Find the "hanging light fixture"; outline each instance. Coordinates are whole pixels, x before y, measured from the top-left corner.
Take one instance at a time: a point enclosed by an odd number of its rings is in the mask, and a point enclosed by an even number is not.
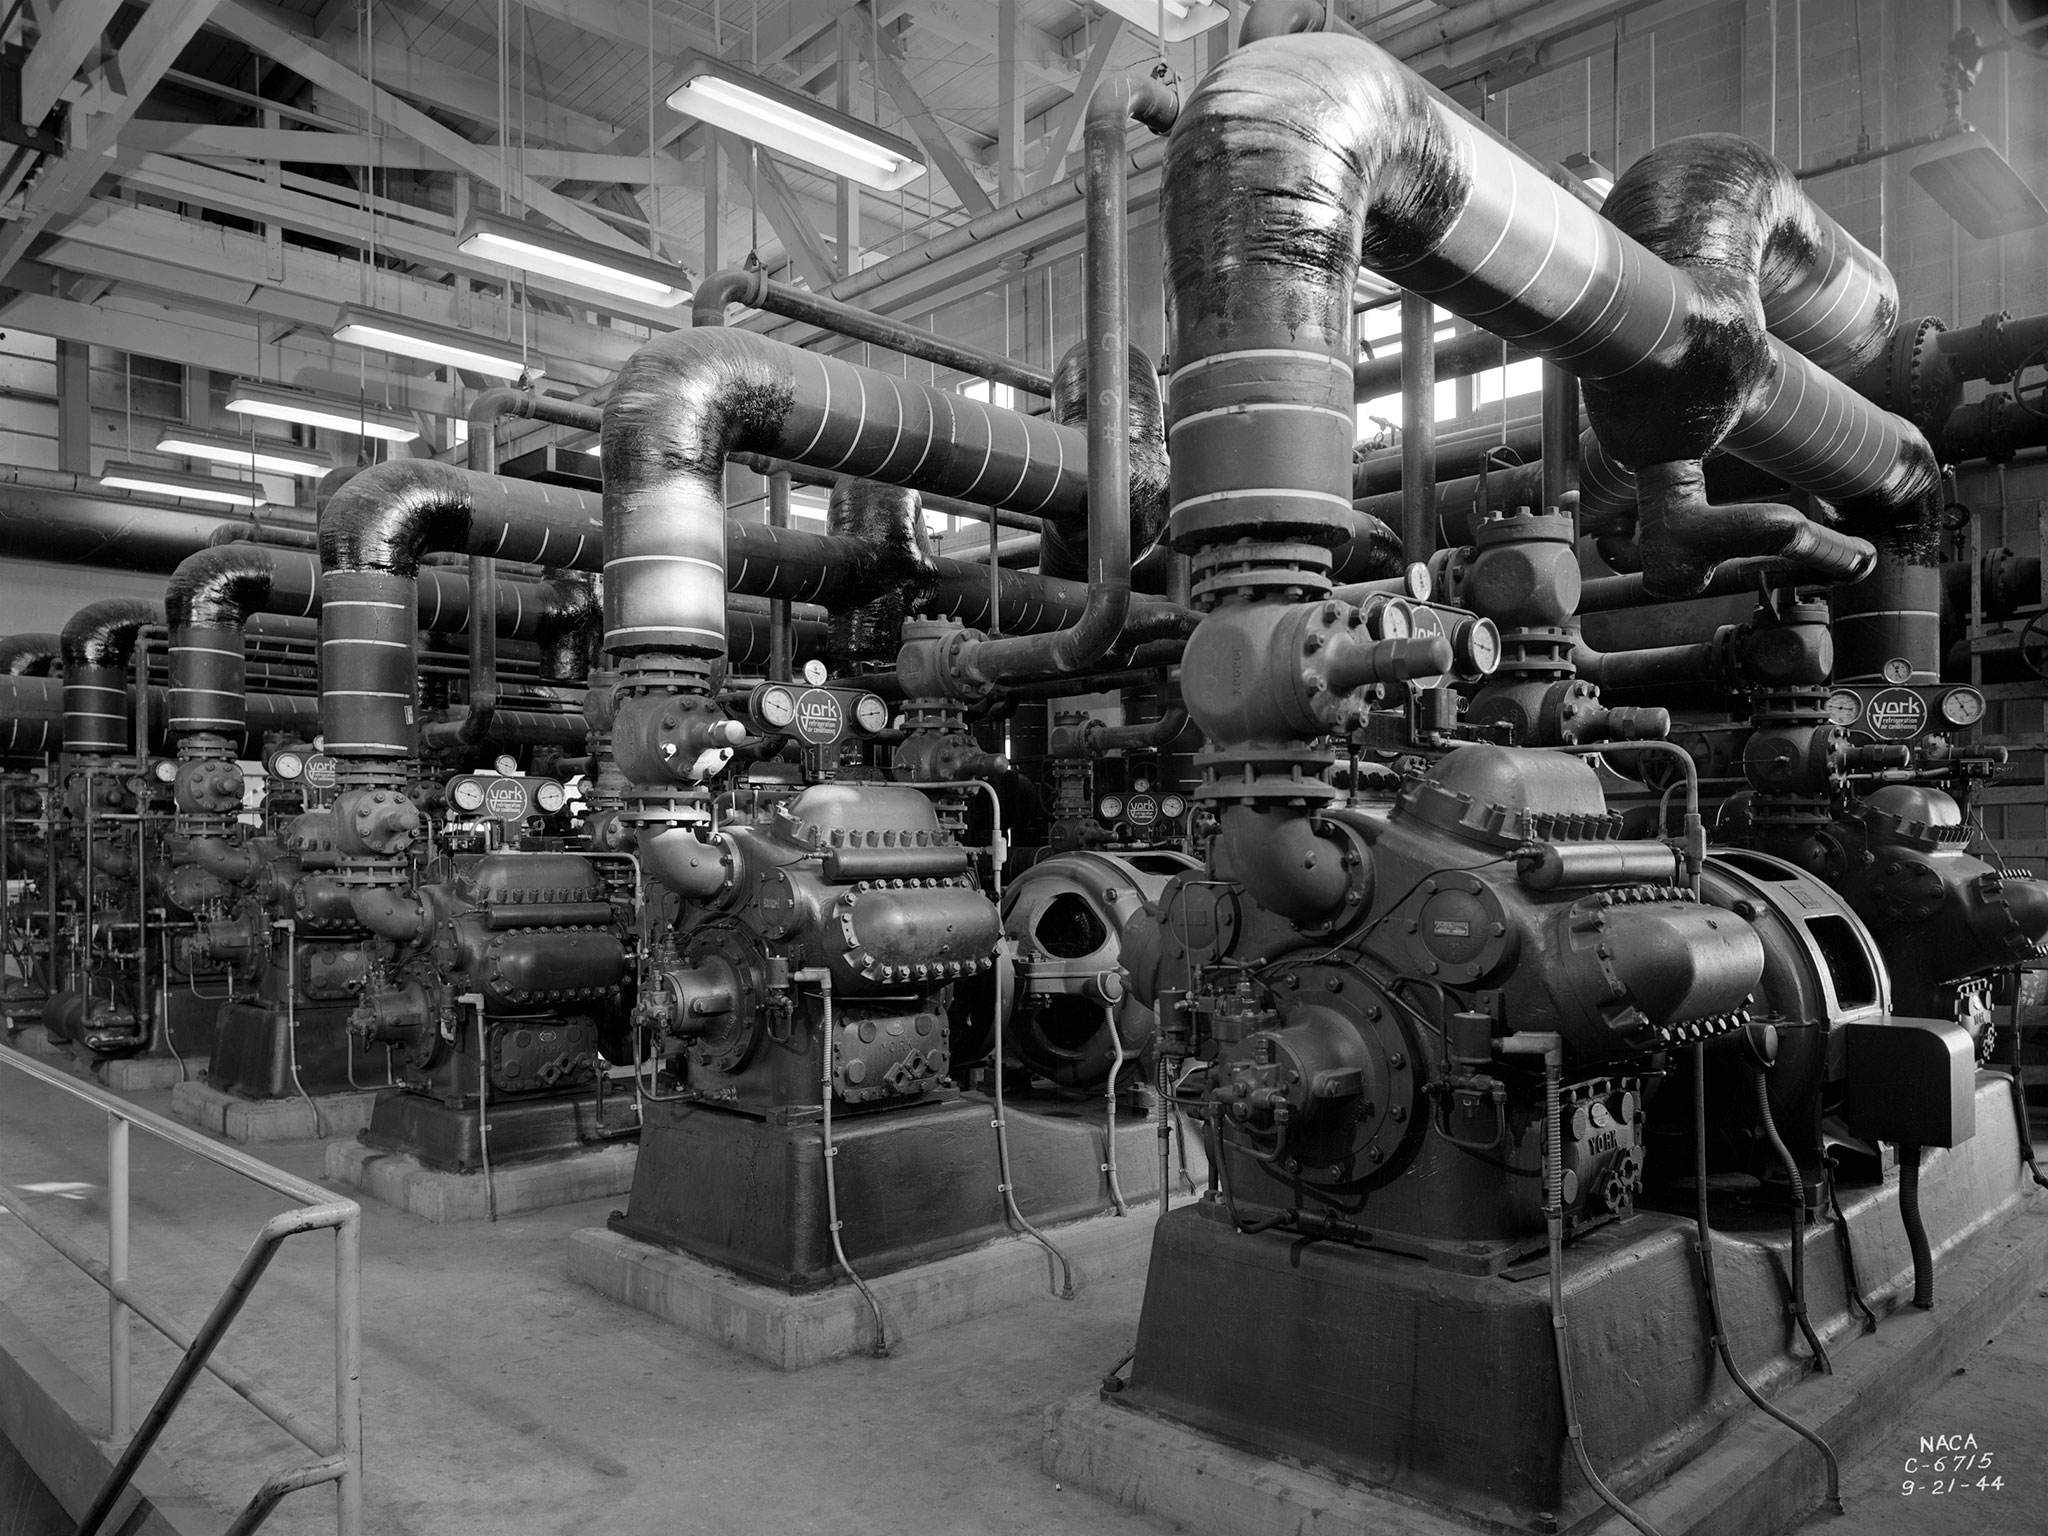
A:
[[[684,50],[680,82],[666,99],[671,109],[881,192],[897,191],[927,172],[923,155],[912,144],[845,113],[704,54]]]
[[[343,305],[332,333],[334,341],[450,366],[506,380],[540,376],[545,369],[539,359],[522,356],[517,345],[496,341],[467,330],[419,321],[356,304]]]
[[[249,507],[265,505],[267,499],[259,486],[251,482],[220,479],[207,475],[187,473],[129,461],[108,461],[98,478],[104,488],[149,492]]]
[[[1226,6],[1203,0],[1098,0],[1103,8],[1167,43],[1185,41],[1228,21],[1231,13]]]
[[[360,402],[247,379],[236,381],[229,390],[225,407],[234,413],[328,429],[343,434],[395,442],[412,441],[421,435],[411,415]]]
[[[685,270],[650,257],[642,257],[497,214],[476,213],[465,224],[458,244],[462,252],[488,261],[607,296],[667,308],[687,303],[692,297]]]
[[[313,478],[325,474],[334,466],[328,457],[272,440],[251,440],[228,434],[176,427],[164,429],[155,446],[158,452],[210,460],[247,471],[264,471]]]

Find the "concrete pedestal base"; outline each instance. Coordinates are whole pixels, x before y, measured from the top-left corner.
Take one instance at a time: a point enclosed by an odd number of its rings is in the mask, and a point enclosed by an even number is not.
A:
[[[208,1059],[204,1057],[187,1057],[181,1062],[173,1058],[152,1056],[110,1060],[95,1068],[94,1073],[108,1088],[118,1092],[132,1092],[175,1088],[184,1082],[199,1082],[207,1071]]]
[[[368,1124],[377,1093],[370,1091],[288,1099],[247,1100],[196,1081],[177,1082],[172,1091],[173,1116],[229,1141],[244,1144],[351,1137]]]
[[[875,1323],[867,1303],[849,1282],[796,1295],[599,1227],[577,1231],[571,1238],[570,1273],[596,1290],[684,1330],[750,1354],[784,1371],[795,1371],[872,1349]],[[959,1322],[1056,1294],[1061,1269],[1038,1243],[1020,1234],[968,1252],[883,1275],[868,1282],[881,1308],[890,1346]],[[1135,1213],[1127,1217],[1100,1217],[1050,1229],[1045,1234],[1067,1256],[1077,1291],[1094,1282],[1144,1269],[1156,1215]]]
[[[46,1028],[38,1023],[25,1027],[15,1034],[11,1043],[25,1053],[43,1059],[68,1060],[70,1054],[64,1046],[52,1041]]]
[[[326,1152],[325,1177],[435,1223],[483,1220],[492,1212],[501,1216],[626,1193],[631,1187],[638,1149],[633,1143],[620,1143],[562,1157],[519,1163],[492,1171],[488,1196],[483,1173],[456,1173],[430,1169],[410,1154],[384,1151],[351,1140],[331,1143]]]

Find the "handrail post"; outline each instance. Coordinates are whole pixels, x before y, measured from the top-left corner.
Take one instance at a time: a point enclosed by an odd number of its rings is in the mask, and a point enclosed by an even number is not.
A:
[[[130,1194],[129,1123],[120,1114],[109,1111],[107,1118],[108,1178],[108,1273],[117,1285],[129,1279],[129,1198]],[[131,1432],[130,1359],[131,1334],[129,1309],[111,1289],[109,1293],[109,1385],[108,1438],[115,1443],[126,1440]]]
[[[361,1536],[362,1468],[360,1372],[360,1211],[346,1216],[335,1228],[336,1347],[335,1374],[336,1451],[343,1467],[336,1480],[336,1536]]]

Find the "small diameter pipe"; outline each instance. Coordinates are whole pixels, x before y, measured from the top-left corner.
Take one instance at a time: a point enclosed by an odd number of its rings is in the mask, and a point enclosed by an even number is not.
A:
[[[1579,746],[1558,746],[1545,749],[1573,755],[1588,756],[1630,751],[1658,751],[1674,757],[1680,765],[1687,786],[1687,808],[1684,825],[1684,851],[1691,892],[1696,900],[1701,899],[1703,874],[1707,845],[1704,823],[1701,813],[1698,767],[1689,753],[1675,743],[1660,739]]]
[[[1756,1408],[1812,1444],[1821,1453],[1826,1466],[1828,1501],[1836,1513],[1846,1513],[1842,1501],[1839,1463],[1831,1447],[1820,1436],[1774,1406],[1759,1393],[1737,1366],[1724,1330],[1717,1285],[1709,1211],[1704,1042],[1694,1042],[1692,1052],[1697,1250],[1701,1266],[1703,1291],[1710,1342],[1731,1379]]]
[[[1040,396],[1052,394],[1052,374],[1022,362],[948,340],[933,333],[832,298],[774,281],[758,270],[733,269],[712,274],[695,288],[692,316],[694,327],[723,326],[727,304],[737,303],[951,369]]]
[[[1124,75],[1101,84],[1089,100],[1085,133],[1088,238],[1086,248],[1086,334],[1090,407],[1087,417],[1089,589],[1083,612],[1071,627],[1046,634],[983,641],[969,648],[963,662],[988,682],[1075,675],[1095,664],[1116,645],[1131,607],[1129,368],[1127,330],[1129,239],[1126,128],[1134,119],[1156,133],[1166,132],[1179,112],[1179,96],[1161,82]],[[998,569],[992,560],[989,580],[998,581]]]
[[[1645,1536],[1662,1536],[1656,1527],[1622,1500],[1608,1487],[1593,1465],[1578,1412],[1567,1331],[1568,1323],[1563,1283],[1562,1111],[1561,1107],[1562,1037],[1555,1033],[1516,1033],[1504,1038],[1498,1045],[1503,1055],[1538,1055],[1543,1062],[1545,1103],[1544,1212],[1549,1258],[1549,1294],[1554,1345],[1565,1427],[1582,1475],[1601,1501]]]
[[[787,599],[769,599],[769,635],[768,677],[770,681],[786,683],[791,680],[793,667],[793,638],[792,605]],[[791,478],[786,472],[768,476],[767,520],[770,527],[786,529],[790,526],[791,504]]]
[[[1788,1309],[1811,1349],[1816,1368],[1823,1374],[1833,1374],[1830,1359],[1809,1317],[1806,1301],[1804,1254],[1806,1221],[1804,1182],[1796,1160],[1779,1133],[1769,1102],[1768,1074],[1762,1066],[1752,1066],[1752,1079],[1759,1121],[1767,1143],[1787,1176],[1790,1211],[1790,1252],[1789,1257],[1791,1298]]]
[[[1026,1234],[1039,1243],[1060,1266],[1061,1282],[1057,1295],[1065,1301],[1075,1297],[1071,1262],[1064,1252],[1025,1218],[1016,1200],[1010,1162],[1004,1099],[1004,1044],[1003,951],[1006,945],[1014,956],[1014,941],[999,940],[999,957],[991,973],[994,980],[993,1088],[994,1117],[991,1124],[996,1134],[999,1178],[998,1188],[1011,1220]]]
[[[2031,1132],[2029,1113],[2025,1098],[2019,1020],[2021,1012],[2016,973],[2012,1023],[2008,1031],[2009,1085],[2016,1118],[2020,1155],[2036,1187],[2048,1188],[2048,1175],[2044,1175],[2037,1163],[2036,1151]]]
[[[1931,1310],[1934,1305],[1934,1261],[1920,1205],[1919,1186],[1921,1147],[1902,1143],[1897,1146],[1900,1214],[1910,1247],[1914,1274],[1913,1306],[1921,1310]]]
[[[821,1139],[824,1162],[828,1231],[836,1261],[859,1291],[873,1314],[876,1332],[871,1354],[878,1359],[889,1355],[883,1314],[877,1297],[848,1260],[841,1237],[842,1225],[838,1210],[835,1161],[838,1154],[832,1135],[833,1071],[836,1049],[832,979],[829,968],[815,967],[799,970],[792,979],[817,983],[821,1002]]]
[[[1435,363],[1433,303],[1421,294],[1404,291],[1401,301],[1402,366],[1402,518],[1400,530],[1404,563],[1426,562],[1436,545]]]
[[[488,1115],[488,1054],[486,1034],[484,998],[477,994],[469,994],[463,1000],[473,1005],[478,1046],[478,1120],[479,1148],[484,1186],[487,1221],[494,1223],[496,1218],[494,1183],[489,1148]]]
[[[1120,1188],[1117,1161],[1117,1087],[1127,1056],[1117,1024],[1115,1003],[1105,1003],[1104,1012],[1114,1054],[1113,1068],[1105,1087],[1106,1117],[1105,1157],[1101,1168],[1105,1175],[1115,1214],[1120,1217],[1129,1215],[1129,1205]]]

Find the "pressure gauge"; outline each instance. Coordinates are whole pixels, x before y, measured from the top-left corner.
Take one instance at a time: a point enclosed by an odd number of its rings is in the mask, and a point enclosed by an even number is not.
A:
[[[124,787],[129,794],[139,798],[143,796],[147,788],[147,781],[142,775],[129,775],[123,781]]]
[[[271,761],[271,771],[279,778],[285,780],[297,780],[303,775],[305,767],[304,757],[300,754],[292,751],[279,751]]]
[[[1829,720],[1838,727],[1847,727],[1855,724],[1862,714],[1862,703],[1858,694],[1846,689],[1839,689],[1830,694],[1825,702],[1825,711]]]
[[[796,696],[789,688],[777,685],[765,688],[758,696],[755,707],[761,719],[766,725],[778,729],[790,725],[796,717]]]
[[[458,809],[467,812],[479,811],[485,803],[486,792],[484,785],[476,778],[462,778],[455,782],[451,790],[451,798]]]
[[[1167,819],[1177,819],[1185,814],[1187,807],[1185,799],[1179,794],[1167,794],[1160,801],[1160,814]]]
[[[829,674],[824,661],[812,657],[804,663],[802,669],[802,678],[812,686],[822,686],[827,682]]]
[[[177,779],[178,765],[174,759],[158,759],[152,765],[152,771],[157,781],[164,784],[171,784]]]
[[[1913,670],[1911,662],[1904,658],[1891,658],[1882,665],[1882,676],[1886,682],[1896,685],[1902,685],[1911,681]]]
[[[550,814],[560,811],[567,802],[567,793],[564,785],[552,780],[542,780],[535,785],[534,792],[535,803],[541,812]]]
[[[855,706],[854,714],[856,726],[864,732],[875,733],[886,729],[891,719],[889,706],[880,696],[869,693],[861,695]]]
[[[1105,820],[1114,820],[1120,816],[1125,808],[1122,797],[1112,794],[1101,797],[1098,806],[1099,815]]]
[[[1142,793],[1149,792],[1153,786],[1150,777],[1142,774],[1134,777],[1131,783],[1131,787],[1135,792]]]
[[[1987,705],[1984,695],[1975,688],[1958,686],[1944,694],[1940,702],[1941,715],[1949,723],[1958,727],[1978,724],[1984,717]]]
[[[1454,637],[1453,644],[1459,671],[1468,675],[1490,676],[1497,670],[1501,659],[1501,640],[1498,627],[1492,619],[1481,617],[1462,627]]]
[[[494,768],[499,774],[507,776],[517,776],[520,770],[517,758],[510,754],[501,754],[495,759]]]
[[[1378,637],[1384,639],[1400,639],[1409,637],[1414,629],[1413,612],[1406,602],[1397,599],[1390,599],[1381,606],[1376,615]]]
[[[1420,562],[1407,564],[1403,574],[1406,594],[1416,602],[1426,602],[1432,597],[1434,584],[1428,566]]]

